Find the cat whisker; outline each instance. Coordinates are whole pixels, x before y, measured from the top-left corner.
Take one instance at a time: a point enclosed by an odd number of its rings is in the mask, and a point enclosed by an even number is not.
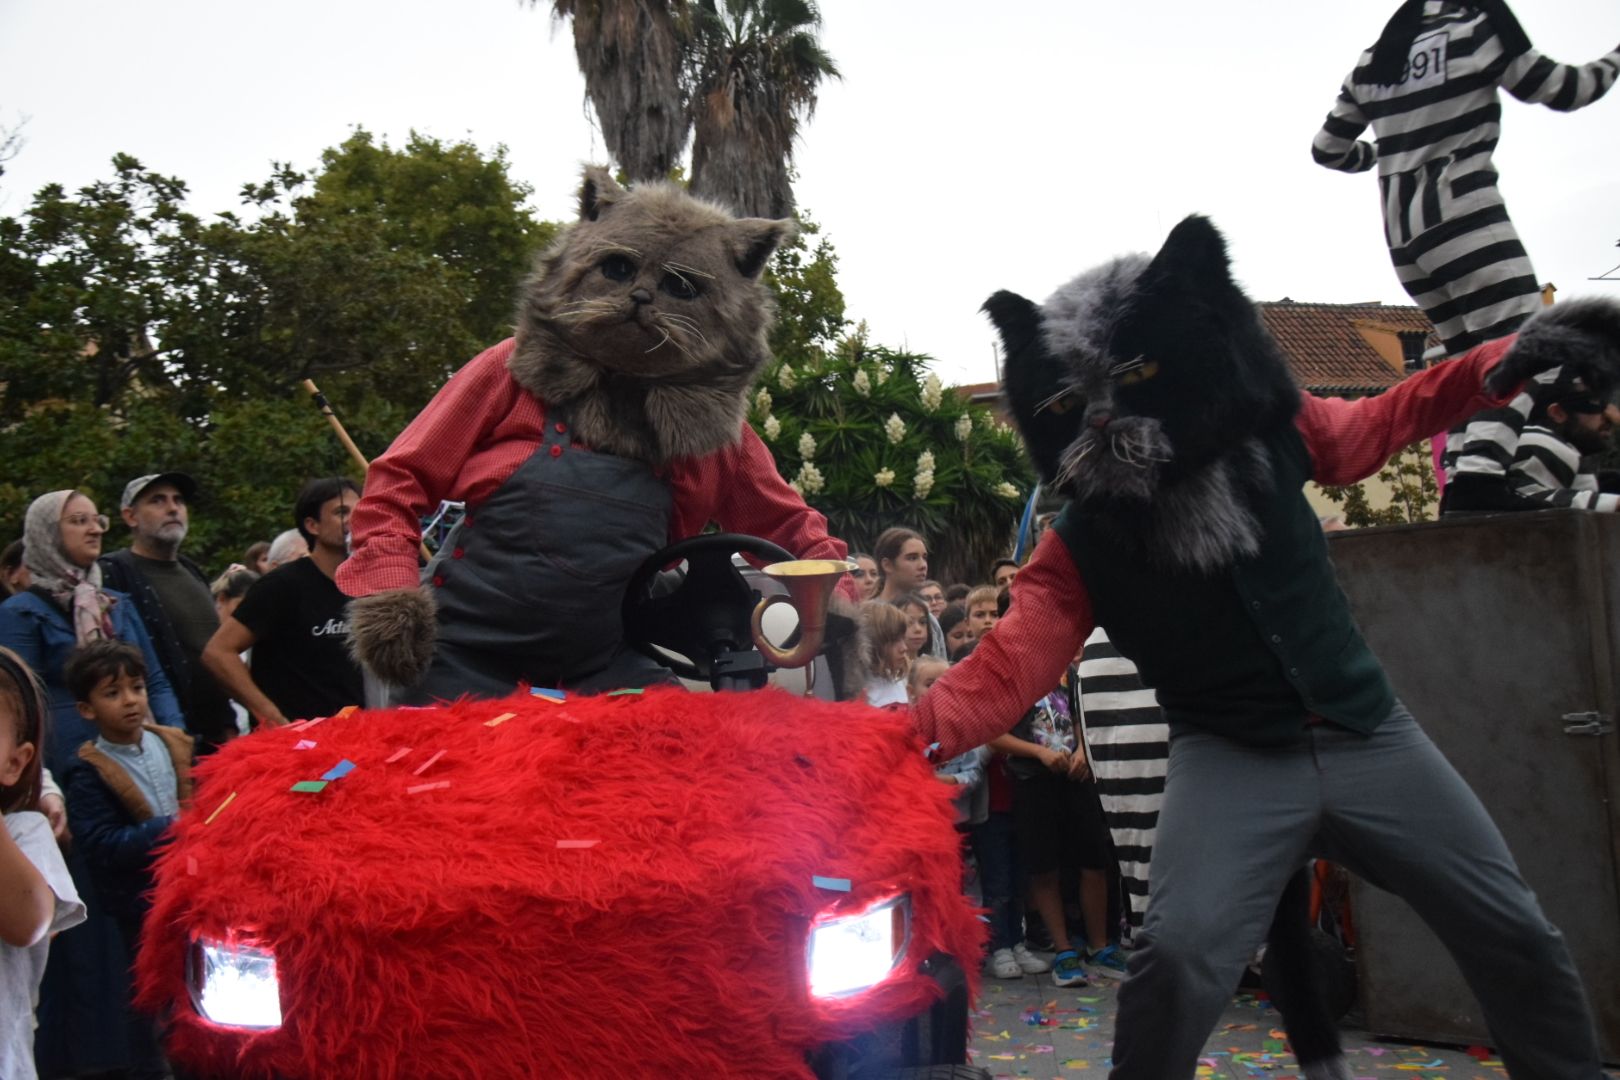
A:
[[[1115,365],[1109,368],[1108,375],[1113,376],[1129,372],[1144,365],[1146,361],[1144,355],[1139,355],[1133,359]]]
[[[1036,412],[1042,412],[1061,399],[1073,392],[1074,387],[1063,387],[1046,399],[1038,403],[1035,409]]]
[[[643,353],[650,353],[667,343],[671,343],[672,339],[667,330],[660,328],[662,336],[662,340],[648,349]]]
[[[714,280],[716,276],[683,264],[668,263],[664,264],[666,270],[679,276],[689,275]]]

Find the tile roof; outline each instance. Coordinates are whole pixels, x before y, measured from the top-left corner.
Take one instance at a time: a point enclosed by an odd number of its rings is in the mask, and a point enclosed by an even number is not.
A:
[[[1286,300],[1257,304],[1263,322],[1280,346],[1298,383],[1314,392],[1378,392],[1400,382],[1405,373],[1373,347],[1365,333],[1424,332],[1427,346],[1435,343],[1430,322],[1419,307],[1376,303],[1340,304],[1302,303]]]

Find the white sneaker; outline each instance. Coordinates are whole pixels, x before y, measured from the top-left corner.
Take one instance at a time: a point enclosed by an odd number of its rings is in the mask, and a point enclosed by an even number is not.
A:
[[[1010,950],[1011,955],[1021,971],[1027,974],[1038,974],[1047,972],[1050,968],[1050,963],[1032,953],[1024,943],[1019,943]]]
[[[998,979],[1019,979],[1023,977],[1024,970],[1016,958],[1013,950],[1004,948],[995,950],[991,958],[991,974]]]

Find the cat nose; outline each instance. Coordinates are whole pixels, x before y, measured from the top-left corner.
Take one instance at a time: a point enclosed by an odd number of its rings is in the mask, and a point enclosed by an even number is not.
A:
[[[635,303],[640,304],[650,303],[653,299],[652,294],[648,289],[639,287],[631,291],[630,297]]]
[[[1111,416],[1105,412],[1099,412],[1088,418],[1089,425],[1099,431],[1105,428],[1111,421]]]

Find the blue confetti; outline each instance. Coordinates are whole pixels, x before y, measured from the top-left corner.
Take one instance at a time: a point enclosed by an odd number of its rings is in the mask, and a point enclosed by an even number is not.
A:
[[[321,779],[327,781],[337,780],[345,776],[356,767],[354,763],[348,759],[344,759],[323,774]]]
[[[551,698],[554,700],[561,701],[566,700],[567,696],[564,691],[553,689],[537,687],[532,687],[530,692],[532,696]]]
[[[828,877],[813,875],[812,884],[817,888],[827,890],[847,893],[851,891],[851,882],[847,879]]]

